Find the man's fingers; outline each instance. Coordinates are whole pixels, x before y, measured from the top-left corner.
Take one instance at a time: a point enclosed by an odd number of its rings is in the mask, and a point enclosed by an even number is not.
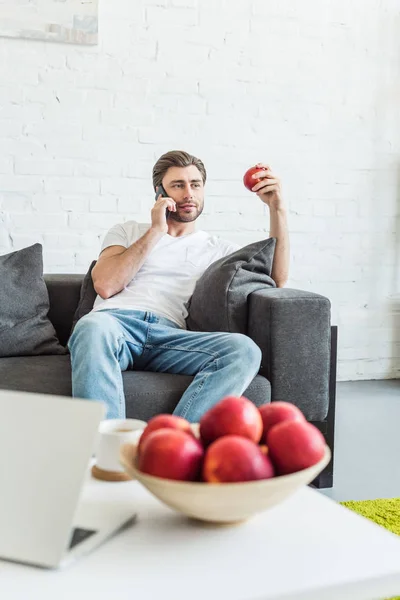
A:
[[[164,208],[168,208],[171,211],[176,211],[176,205],[175,201],[160,194],[160,195],[157,199],[156,203]]]
[[[164,202],[165,200],[164,205],[166,209],[167,207],[169,211],[173,211],[174,213],[176,210],[176,203],[172,199],[163,197]]]
[[[270,171],[263,170],[255,173],[254,173],[252,177],[255,179],[266,178],[273,178],[276,176]]]
[[[161,191],[157,197],[157,201],[163,200],[167,200],[168,198],[166,196],[162,196],[162,195]]]
[[[176,212],[176,206],[175,202],[171,202],[168,206],[168,209],[171,211]]]
[[[252,189],[253,192],[261,191],[260,190],[265,188],[265,191],[269,191],[272,186],[280,184],[278,179],[264,179],[264,180],[256,184]]]
[[[264,180],[256,184],[255,185],[252,189],[252,191],[259,191],[260,189],[267,188],[271,187],[271,186],[279,184],[279,180],[277,179],[267,179],[269,180]]]

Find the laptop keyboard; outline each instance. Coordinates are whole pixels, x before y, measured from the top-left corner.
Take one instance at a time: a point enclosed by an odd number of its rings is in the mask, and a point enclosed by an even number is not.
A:
[[[74,528],[72,536],[69,547],[69,551],[70,550],[77,545],[96,533],[96,530],[92,530],[80,528]]]

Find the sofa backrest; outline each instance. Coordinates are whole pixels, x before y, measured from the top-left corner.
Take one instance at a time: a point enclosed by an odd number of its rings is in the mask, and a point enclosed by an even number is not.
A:
[[[81,286],[84,278],[84,274],[45,274],[44,279],[48,289],[50,302],[50,308],[48,316],[55,329],[61,344],[65,345],[70,335],[74,314],[79,302]]]

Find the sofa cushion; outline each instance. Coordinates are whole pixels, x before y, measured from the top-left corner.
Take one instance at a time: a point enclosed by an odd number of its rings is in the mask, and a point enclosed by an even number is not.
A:
[[[2,358],[0,361],[0,388],[5,389],[29,392],[46,393],[64,396],[72,396],[70,356],[68,354],[63,356],[44,356],[14,357]]]
[[[70,358],[69,356],[38,356],[26,358],[18,357],[3,358],[0,362],[0,388],[4,389],[53,394],[65,396],[70,396],[72,392]],[[156,414],[163,413],[172,413],[182,395],[194,378],[190,376],[137,371],[125,371],[123,375],[127,417],[147,420]],[[270,401],[271,391],[269,381],[261,376],[256,376],[244,394],[257,405]]]
[[[162,413],[172,413],[184,392],[193,380],[193,376],[167,374],[163,373],[152,373],[140,371],[128,371],[123,374],[127,417],[148,420],[154,415]],[[243,394],[258,406],[271,401],[271,389],[269,381],[264,377],[257,375]]]
[[[0,357],[52,354],[66,354],[66,350],[59,342],[54,328],[48,317],[49,307],[49,297],[46,285],[43,278],[43,269],[42,248],[41,244],[35,244],[29,247],[0,256],[0,308]]]
[[[276,287],[271,275],[276,239],[270,238],[246,246],[211,264],[198,281],[193,294],[188,303],[188,316],[186,320],[188,329],[200,331],[226,331],[240,333],[247,333],[247,317],[248,313],[247,302],[248,296],[254,291],[268,287]]]
[[[87,314],[92,310],[97,294],[94,288],[93,282],[91,274],[94,267],[97,261],[93,260],[83,280],[80,292],[80,296],[79,300],[78,305],[75,312],[72,325],[71,331],[71,335],[77,322],[81,318]]]
[[[55,328],[58,338],[63,345],[67,344],[70,334],[75,311],[78,305],[82,285],[84,277],[84,274],[46,274],[44,277],[48,290],[50,301],[50,308],[48,316],[50,320]]]

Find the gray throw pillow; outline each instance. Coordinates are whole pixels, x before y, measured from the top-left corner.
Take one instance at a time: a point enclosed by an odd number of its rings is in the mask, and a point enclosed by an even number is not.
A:
[[[49,304],[49,297],[47,287],[43,278],[43,269],[42,246],[38,243],[31,246],[0,257],[0,357],[52,354],[66,354],[67,350],[60,344],[53,326],[48,318]]]
[[[264,240],[250,244],[211,264],[197,282],[194,292],[187,305],[188,315],[186,321],[188,329],[198,331],[222,331],[238,333],[247,333],[247,299],[252,292],[267,287],[277,287],[271,276],[276,241],[275,237]]]
[[[78,320],[87,314],[92,310],[97,294],[94,288],[92,277],[92,271],[97,262],[96,260],[93,260],[83,280],[80,292],[80,297],[78,305],[76,310],[74,314],[72,326],[70,336],[72,333]]]

